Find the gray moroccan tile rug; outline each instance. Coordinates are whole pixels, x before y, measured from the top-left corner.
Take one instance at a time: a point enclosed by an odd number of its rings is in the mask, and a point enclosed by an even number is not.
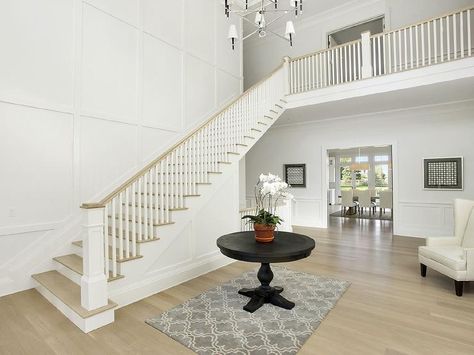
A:
[[[286,310],[267,303],[252,314],[241,309],[250,299],[238,294],[238,290],[245,287],[255,287],[259,286],[255,271],[248,272],[224,284],[211,289],[145,322],[199,354],[250,354],[254,355],[275,354],[294,355],[314,331],[351,284],[347,282],[289,270],[281,267],[272,267],[274,275],[272,286],[284,286],[283,296],[297,305],[291,310]]]

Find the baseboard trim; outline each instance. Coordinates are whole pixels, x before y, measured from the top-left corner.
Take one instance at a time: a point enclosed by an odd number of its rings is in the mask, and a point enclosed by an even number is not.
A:
[[[205,260],[201,257],[183,265],[175,267],[167,267],[158,271],[154,271],[154,275],[124,288],[110,292],[109,298],[118,304],[118,308],[123,307],[170,288],[220,268],[235,261],[223,255],[217,251],[207,254]]]

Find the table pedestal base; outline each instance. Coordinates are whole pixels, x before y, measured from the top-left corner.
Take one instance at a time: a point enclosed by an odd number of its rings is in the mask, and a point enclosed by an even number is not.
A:
[[[283,288],[278,286],[272,287],[269,285],[273,278],[273,273],[268,263],[262,263],[257,275],[258,279],[261,283],[261,286],[253,289],[245,288],[239,290],[239,294],[246,296],[251,298],[249,302],[242,308],[251,313],[255,312],[258,309],[265,303],[270,303],[276,306],[286,309],[292,309],[296,304],[290,301],[289,301],[279,294],[283,291]]]

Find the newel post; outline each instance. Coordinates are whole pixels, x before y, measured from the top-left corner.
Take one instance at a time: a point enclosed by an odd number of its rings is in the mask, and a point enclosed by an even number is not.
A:
[[[105,208],[101,206],[92,208],[83,206],[83,275],[81,279],[81,303],[82,307],[88,310],[93,310],[104,306],[108,304],[107,287],[107,278],[105,274],[104,249],[104,218]]]
[[[290,85],[290,62],[291,58],[287,56],[286,55],[283,59],[284,77],[284,95],[289,95],[290,93],[291,88]]]
[[[372,67],[372,59],[371,50],[370,35],[371,35],[370,31],[366,31],[366,32],[361,33],[362,58],[362,78],[369,78],[373,76],[372,73],[373,68]]]

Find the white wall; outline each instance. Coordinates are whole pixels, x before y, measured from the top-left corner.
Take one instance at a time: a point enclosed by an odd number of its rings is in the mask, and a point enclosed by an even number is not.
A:
[[[244,75],[245,87],[250,87],[279,65],[284,56],[296,57],[327,48],[327,35],[331,32],[378,16],[385,15],[386,23],[386,30],[395,29],[457,9],[474,4],[474,0],[415,0],[356,0],[331,8],[321,13],[311,14],[306,13],[295,21],[296,34],[293,47],[279,38],[270,35],[262,40],[257,36],[245,41],[244,46]],[[279,33],[284,33],[284,27],[273,26],[273,30]]]
[[[227,39],[228,22],[222,14],[222,4],[213,0],[40,0],[1,0],[0,5],[0,41],[3,45],[0,60],[0,183],[0,286],[9,282],[11,291],[28,287],[29,274],[77,236],[81,203],[99,198],[160,153],[192,127],[201,122],[241,92],[241,45],[232,51]],[[22,266],[26,257],[31,263]],[[68,228],[72,223],[77,228]]]
[[[453,223],[452,201],[458,197],[474,199],[474,152],[472,148],[472,138],[474,134],[474,121],[472,117],[474,102],[467,102],[357,116],[293,126],[273,128],[255,145],[246,157],[247,186],[253,186],[249,183],[264,170],[282,175],[284,163],[306,163],[307,173],[307,188],[292,188],[295,199],[293,223],[297,225],[320,227],[326,224],[326,208],[324,199],[326,192],[326,149],[374,145],[392,144],[393,149],[394,219],[394,233],[399,235],[420,236],[451,234]],[[423,189],[422,158],[429,157],[458,156],[464,156],[464,191],[428,191]],[[268,159],[268,151],[272,151],[272,159]],[[247,194],[251,195],[252,191],[247,187]]]

